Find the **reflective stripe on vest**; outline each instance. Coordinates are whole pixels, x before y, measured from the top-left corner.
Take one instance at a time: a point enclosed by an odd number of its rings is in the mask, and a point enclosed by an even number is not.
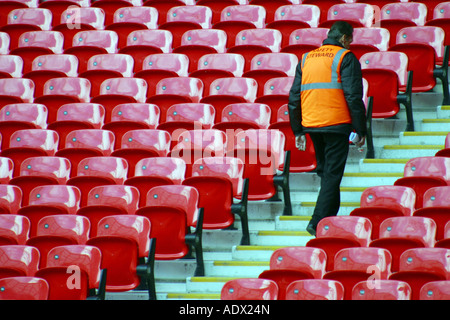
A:
[[[339,76],[337,71],[339,64],[340,59],[343,54],[348,50],[345,49],[340,49],[336,54],[333,60],[331,70],[331,82],[310,83],[306,84],[302,84],[301,89],[301,91],[303,91],[315,89],[342,89],[342,85],[339,81],[338,83],[338,78]],[[303,67],[308,53],[306,53],[303,57],[302,64],[302,69]]]

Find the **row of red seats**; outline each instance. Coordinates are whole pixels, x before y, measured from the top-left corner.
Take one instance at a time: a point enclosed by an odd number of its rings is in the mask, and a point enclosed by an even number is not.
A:
[[[243,278],[227,281],[223,287],[221,293],[221,300],[375,300],[447,300],[450,296],[450,282],[448,276],[448,257],[450,250],[439,248],[418,248],[406,250],[401,257],[401,269],[393,274],[389,271],[391,255],[388,250],[377,248],[347,248],[336,252],[334,270],[327,272],[324,269],[325,252],[319,248],[299,247],[287,247],[275,251],[271,256],[270,269],[264,272],[257,278]]]

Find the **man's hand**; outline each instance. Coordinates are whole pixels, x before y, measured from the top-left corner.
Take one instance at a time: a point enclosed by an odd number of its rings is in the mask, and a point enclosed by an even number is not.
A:
[[[305,135],[300,135],[295,138],[295,142],[297,149],[301,151],[305,151],[306,149],[306,139]]]
[[[363,137],[355,144],[358,148],[362,148],[364,146],[365,142],[365,137]]]

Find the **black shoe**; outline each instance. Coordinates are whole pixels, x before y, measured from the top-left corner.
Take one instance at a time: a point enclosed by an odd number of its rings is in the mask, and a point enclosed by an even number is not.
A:
[[[309,223],[307,227],[306,226],[306,231],[310,233],[312,236],[316,236],[316,229],[313,225],[312,223]]]

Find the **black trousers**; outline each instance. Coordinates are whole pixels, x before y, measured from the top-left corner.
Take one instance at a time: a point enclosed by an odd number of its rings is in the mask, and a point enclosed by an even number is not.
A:
[[[325,217],[337,215],[340,207],[340,185],[344,172],[349,150],[349,142],[348,135],[333,133],[314,132],[309,134],[314,145],[317,161],[317,172],[321,180],[321,186],[317,201],[311,221],[314,228],[316,228],[319,221]]]

